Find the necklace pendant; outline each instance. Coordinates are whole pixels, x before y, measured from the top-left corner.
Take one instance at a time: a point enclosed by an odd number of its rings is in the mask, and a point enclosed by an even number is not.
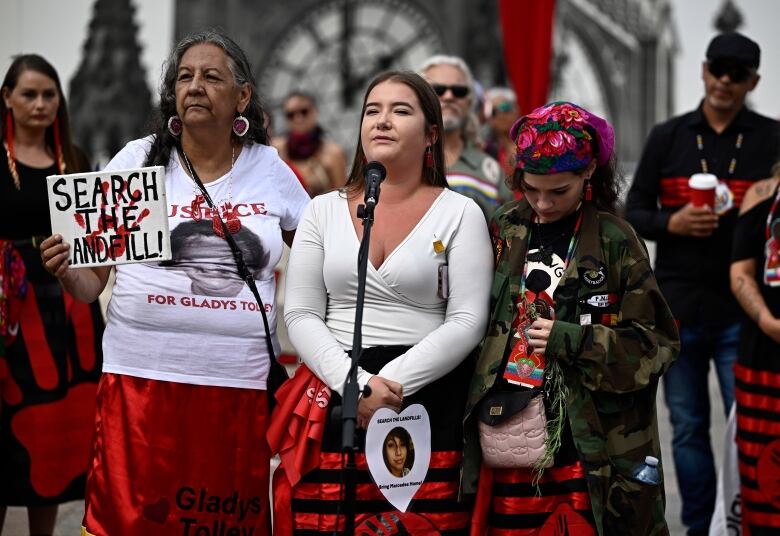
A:
[[[218,215],[214,215],[212,218],[212,227],[215,234],[224,240],[225,237],[221,221]]]
[[[240,219],[235,215],[235,212],[231,212],[227,218],[226,225],[230,234],[237,234],[240,230],[242,226]]]
[[[199,222],[202,218],[201,207],[202,203],[206,200],[202,194],[197,194],[193,200],[190,205],[192,214],[192,218],[195,222]]]
[[[242,226],[241,222],[234,212],[229,212],[226,217],[225,226],[230,234],[234,235],[241,231]],[[215,214],[212,218],[212,225],[214,233],[221,238],[225,238],[222,222],[219,216]]]

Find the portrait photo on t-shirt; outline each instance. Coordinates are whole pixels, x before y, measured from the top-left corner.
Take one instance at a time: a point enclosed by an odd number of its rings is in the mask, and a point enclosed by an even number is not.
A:
[[[193,294],[215,297],[235,297],[240,293],[245,283],[238,273],[237,266],[228,242],[214,232],[212,219],[182,222],[171,231],[171,242],[172,260],[159,263],[164,268],[184,272],[191,281],[191,290]],[[240,230],[232,235],[251,273],[259,280],[263,270],[268,264],[270,255],[265,249],[258,235],[246,226],[242,226]]]

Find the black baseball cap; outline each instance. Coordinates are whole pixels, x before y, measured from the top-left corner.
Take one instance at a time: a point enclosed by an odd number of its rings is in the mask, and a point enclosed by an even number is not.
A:
[[[746,67],[758,68],[760,61],[760,48],[757,43],[737,32],[728,32],[715,36],[709,44],[706,53],[707,60],[730,59],[736,60]]]

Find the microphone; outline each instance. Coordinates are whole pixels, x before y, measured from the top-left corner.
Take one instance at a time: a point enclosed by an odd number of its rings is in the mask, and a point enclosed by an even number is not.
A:
[[[383,164],[377,161],[372,161],[367,164],[364,174],[366,183],[365,186],[365,205],[373,207],[379,202],[380,188],[380,183],[386,178],[386,170]]]

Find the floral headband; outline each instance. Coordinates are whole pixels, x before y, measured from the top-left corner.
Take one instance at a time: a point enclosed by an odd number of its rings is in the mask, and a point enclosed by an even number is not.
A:
[[[607,121],[570,102],[557,101],[543,106],[516,121],[510,131],[510,136],[516,144],[516,168],[533,174],[550,174],[568,171],[578,171],[587,167],[596,156],[598,167],[609,162],[614,146],[614,130]]]

